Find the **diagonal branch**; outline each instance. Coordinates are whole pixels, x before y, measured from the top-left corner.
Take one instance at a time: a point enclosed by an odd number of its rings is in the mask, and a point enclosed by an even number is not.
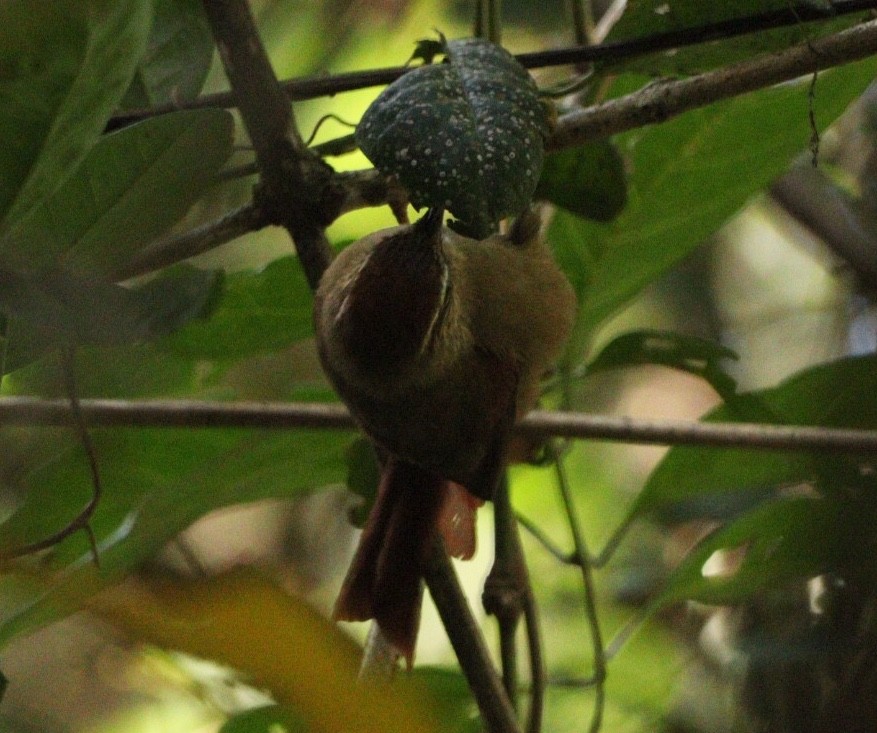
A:
[[[610,136],[628,130],[662,122],[690,110],[801,77],[832,67],[846,64],[877,54],[877,21],[871,21],[827,37],[793,47],[782,52],[763,56],[685,79],[655,82],[634,93],[594,106],[563,115],[548,143],[549,148],[555,149],[578,146],[592,140]]]
[[[336,218],[341,195],[335,183],[332,169],[308,151],[297,129],[289,100],[272,69],[246,0],[203,0],[204,5],[234,97],[252,141],[261,175],[261,183],[257,190],[257,203],[264,212],[268,222],[284,226],[293,240],[311,287],[315,288],[331,257],[331,250],[323,229]]]

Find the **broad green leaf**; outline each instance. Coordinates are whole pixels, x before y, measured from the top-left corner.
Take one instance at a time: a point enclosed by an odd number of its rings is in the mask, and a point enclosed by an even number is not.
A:
[[[796,154],[806,148],[812,132],[808,116],[808,84],[798,83],[772,88],[690,112],[668,122],[623,134],[616,141],[629,163],[629,202],[622,214],[610,224],[583,221],[561,210],[549,229],[549,237],[561,263],[579,293],[579,316],[569,352],[575,360],[600,324],[701,243],[787,167]],[[870,82],[877,71],[877,61],[872,59],[825,73],[817,84],[813,106],[818,128],[825,129]]]
[[[84,276],[109,277],[147,244],[177,222],[215,180],[215,176],[232,152],[233,121],[230,114],[222,110],[194,110],[174,113],[145,121],[102,137],[73,174],[50,196],[31,207],[25,216],[10,225],[5,236],[4,263],[7,268],[30,272],[59,267]]]
[[[546,156],[543,170],[534,194],[534,198],[546,200],[575,214],[602,222],[611,221],[620,213],[627,201],[627,191],[623,159],[614,144],[607,139],[575,148],[550,153]]]
[[[620,62],[624,68],[651,74],[687,74],[721,66],[762,53],[773,52],[835,32],[858,22],[860,18],[855,14],[835,18],[829,0],[808,0],[813,22],[792,22],[784,27],[747,34],[733,38],[719,38],[708,43],[699,43],[679,48],[672,53],[663,52]],[[722,21],[741,20],[773,11],[798,11],[798,18],[802,17],[800,0],[731,0],[719,3],[706,3],[695,0],[630,0],[621,19],[613,28],[607,40],[617,41],[661,33],[699,28]],[[754,24],[743,24],[750,29]]]
[[[790,582],[805,580],[836,568],[845,555],[842,544],[850,539],[849,528],[842,510],[836,503],[822,499],[794,498],[766,503],[728,525],[715,531],[699,543],[673,572],[665,589],[654,601],[654,609],[682,600],[694,600],[714,604],[730,604],[741,601],[760,590],[779,588]],[[704,566],[716,552],[729,552],[732,568],[726,572],[706,575]]]
[[[291,256],[276,260],[261,270],[232,273],[227,276],[223,293],[209,319],[192,323],[165,341],[164,347],[176,354],[200,359],[232,359],[276,350],[313,336],[312,311],[312,295],[297,257]]]
[[[100,569],[94,569],[85,537],[81,533],[65,540],[52,554],[52,567],[56,573],[50,581],[19,590],[8,614],[0,612],[0,644],[75,608],[106,584],[115,582],[141,564],[189,524],[211,510],[233,504],[267,498],[288,497],[345,480],[344,453],[350,434],[307,430],[285,431],[248,430],[115,429],[93,431],[104,493],[92,522],[100,553]],[[0,548],[12,548],[44,538],[63,528],[81,510],[91,493],[90,477],[80,445],[74,444],[56,458],[33,470],[24,481],[24,501],[0,528]],[[21,587],[15,576],[6,580],[12,587]]]
[[[356,131],[356,139],[363,152],[383,173],[396,175],[409,192],[414,206],[444,207],[460,220],[463,229],[476,236],[486,236],[503,217],[519,213],[528,205],[542,169],[544,140],[548,133],[547,115],[532,79],[510,54],[498,46],[477,38],[443,43],[446,63],[425,65],[414,69],[386,88],[365,113]]]
[[[156,341],[149,340],[139,344],[110,347],[79,347],[75,356],[78,393],[83,397],[115,398],[191,396],[205,381],[205,366],[203,362],[178,357],[161,349]],[[24,366],[3,376],[3,395],[58,395],[62,377],[60,369],[60,353],[51,350],[34,363],[29,360],[46,348],[45,342],[37,342],[35,351],[26,351],[23,345],[15,348],[28,357]],[[26,325],[12,321],[11,344],[34,334],[33,329],[26,330]]]
[[[206,315],[215,300],[222,280],[217,273],[180,266],[136,289],[129,289],[111,283],[88,281],[60,272],[28,277],[0,270],[0,312],[7,314],[14,325],[7,350],[5,369],[12,371],[53,346],[82,345],[114,345],[136,343],[169,333],[191,320]]]
[[[154,0],[155,16],[145,54],[138,66],[131,84],[120,106],[124,109],[143,108],[164,103],[178,102],[196,97],[201,90],[211,65],[214,49],[214,42],[201,0]]]
[[[37,0],[11,0],[0,5],[0,48],[7,49],[3,67],[12,69],[14,73],[3,81],[0,127],[7,148],[21,146],[23,153],[12,159],[14,174],[1,188],[0,210],[6,210],[6,224],[22,218],[35,204],[51,195],[74,171],[101,134],[107,121],[127,88],[145,48],[152,20],[151,0],[59,0],[48,3]],[[58,66],[50,60],[48,73],[44,72],[43,57],[51,58],[58,53],[64,61]],[[0,235],[0,262],[10,242]],[[48,103],[34,100],[46,90],[50,92]],[[4,160],[0,160],[0,170],[8,170]],[[22,23],[32,13],[34,18]]]
[[[587,366],[588,373],[592,373],[629,366],[648,364],[665,366],[687,372],[703,378],[726,400],[732,398],[736,391],[736,382],[723,368],[722,362],[726,360],[737,360],[737,356],[733,351],[715,342],[697,337],[656,330],[641,330],[621,335],[608,344]]]
[[[485,729],[470,689],[463,672],[457,669],[433,667],[417,667],[403,680],[398,681],[403,684],[407,682],[413,688],[412,692],[425,698],[423,687],[429,694],[429,698],[436,703],[442,724],[442,730],[448,733],[477,733]]]
[[[86,3],[73,0],[46,2],[39,0],[11,0],[0,4],[0,68],[4,69],[0,84],[0,138],[6,142],[0,148],[0,218],[11,203],[38,154],[56,113],[74,81],[85,56],[88,37]]]
[[[679,506],[689,502],[697,502],[707,507],[711,504],[724,507],[732,497],[740,501],[748,495],[760,500],[773,487],[811,481],[818,476],[817,456],[803,452],[689,447],[676,447],[670,450],[654,471],[629,511],[632,518],[654,513],[668,520]],[[872,355],[844,359],[812,368],[798,374],[775,387],[750,394],[783,424],[869,429],[877,428],[877,402],[872,398],[877,392],[877,357]],[[706,422],[733,423],[741,420],[731,407],[721,406],[705,416]]]

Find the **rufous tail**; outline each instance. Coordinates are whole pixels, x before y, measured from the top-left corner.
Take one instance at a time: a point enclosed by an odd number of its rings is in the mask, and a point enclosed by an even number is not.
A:
[[[433,533],[442,519],[440,530],[450,544],[450,554],[470,556],[474,551],[474,509],[479,500],[460,498],[460,490],[467,496],[465,490],[416,465],[390,457],[384,466],[376,500],[365,526],[357,549],[336,602],[333,615],[338,620],[361,621],[374,619],[389,642],[393,644],[411,665],[419,625],[423,586],[423,566]],[[447,516],[452,518],[454,532],[448,532]]]

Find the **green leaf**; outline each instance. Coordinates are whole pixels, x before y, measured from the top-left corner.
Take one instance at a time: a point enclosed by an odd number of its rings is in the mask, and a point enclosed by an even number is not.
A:
[[[52,572],[40,577],[1,576],[0,584],[13,594],[14,602],[0,604],[0,644],[79,607],[89,596],[139,566],[186,526],[213,509],[258,499],[288,497],[344,480],[344,452],[351,434],[306,430],[288,431],[242,430],[117,429],[92,431],[104,492],[92,522],[100,552],[101,568],[95,568],[83,533],[67,538],[52,554]],[[54,459],[33,470],[23,482],[24,502],[0,528],[0,548],[15,547],[47,536],[64,527],[91,496],[90,478],[81,447],[75,444]]]
[[[347,486],[350,491],[363,499],[363,503],[351,512],[351,521],[360,528],[364,525],[376,498],[380,480],[381,468],[376,454],[374,445],[366,438],[358,435],[349,445],[346,453],[347,469]]]
[[[356,131],[356,139],[363,152],[383,173],[395,175],[409,191],[414,206],[444,207],[459,219],[469,233],[485,237],[503,217],[519,213],[529,204],[543,164],[543,144],[548,132],[547,116],[531,77],[507,51],[484,40],[468,39],[448,42],[445,48],[446,63],[417,67],[386,88],[365,113]]]
[[[747,34],[734,38],[726,38],[679,48],[672,53],[663,52],[620,62],[623,68],[651,74],[689,74],[725,65],[763,53],[774,52],[836,32],[860,21],[856,14],[834,18],[829,0],[750,0],[729,0],[719,3],[706,3],[695,0],[629,0],[625,11],[620,20],[613,28],[607,40],[618,41],[660,33],[699,28],[718,22],[747,18],[772,11],[786,11],[805,4],[822,14],[822,19],[815,22],[794,22],[784,27]],[[612,64],[608,68],[617,68],[618,64]]]
[[[748,496],[760,500],[775,487],[813,480],[819,473],[816,455],[801,452],[690,447],[672,448],[654,471],[629,511],[629,520],[652,513],[669,520],[682,504],[695,502],[706,508],[727,506],[729,498],[740,500]],[[764,406],[781,424],[870,429],[877,427],[877,402],[872,398],[877,391],[877,357],[872,355],[844,359],[803,371],[776,387],[744,395]],[[729,423],[741,422],[741,418],[731,406],[721,406],[707,415],[706,422]]]
[[[690,373],[707,381],[725,401],[734,397],[736,392],[736,381],[723,369],[722,362],[726,360],[737,360],[738,356],[731,350],[713,341],[670,332],[647,329],[623,334],[612,341],[587,365],[587,372],[591,373],[624,367],[648,364],[665,366]]]
[[[176,223],[215,180],[216,175],[232,152],[233,119],[225,110],[195,110],[175,113],[148,120],[107,135],[99,140],[73,175],[49,197],[38,202],[20,219],[8,226],[2,257],[6,268],[30,272],[59,267],[82,276],[110,276],[145,246]]]
[[[417,666],[404,680],[399,678],[398,683],[403,684],[408,683],[417,692],[419,688],[426,688],[429,701],[436,705],[442,724],[442,730],[448,733],[477,733],[485,729],[465,676],[459,669]]]
[[[534,194],[534,198],[546,200],[579,216],[603,222],[612,221],[621,211],[627,202],[627,190],[623,159],[614,144],[608,140],[602,140],[582,146],[550,153],[546,156],[543,170]]]
[[[224,723],[218,733],[309,733],[305,721],[298,715],[287,708],[277,705],[267,705],[236,714]]]
[[[38,154],[55,114],[76,77],[86,50],[88,35],[85,3],[72,0],[47,3],[40,0],[12,0],[0,4],[0,68],[4,69],[0,83],[0,98],[4,99],[0,111],[0,138],[8,142],[0,147],[0,212],[4,212],[12,201]],[[66,13],[65,22],[58,22],[60,13]]]
[[[55,345],[114,345],[136,343],[169,333],[191,320],[208,312],[216,298],[221,279],[219,274],[181,265],[137,289],[129,289],[111,283],[87,281],[59,272],[27,277],[0,270],[0,311],[9,315],[15,329],[9,337],[5,368],[11,372]]]
[[[778,588],[790,582],[804,580],[836,568],[842,557],[841,543],[848,537],[842,511],[834,501],[805,498],[794,498],[764,504],[730,524],[712,533],[698,544],[673,572],[665,589],[654,601],[653,610],[685,599],[714,604],[730,604],[741,601],[761,590]],[[734,568],[726,573],[705,574],[704,566],[716,552],[728,552]]]
[[[297,257],[289,256],[274,261],[261,270],[231,273],[227,276],[223,293],[209,319],[192,323],[165,341],[164,347],[176,354],[201,359],[232,359],[277,350],[313,335],[312,310],[312,295]]]
[[[14,0],[0,4],[0,48],[4,49],[3,68],[13,69],[11,76],[4,76],[0,90],[4,103],[0,118],[0,130],[7,148],[21,147],[21,153],[0,161],[6,179],[0,189],[0,211],[7,210],[6,223],[21,219],[36,203],[49,197],[80,164],[103,130],[123,94],[144,51],[152,19],[151,0],[54,0],[50,4],[37,0]],[[10,242],[0,235],[0,261]],[[48,101],[34,99],[48,90]],[[62,61],[49,60],[47,71],[43,59],[53,59],[58,54]]]
[[[155,17],[149,37],[145,54],[138,66],[133,80],[120,105],[122,109],[140,108],[192,99],[200,93],[210,68],[214,50],[214,42],[201,0],[154,0]]]
[[[779,86],[687,113],[668,122],[623,134],[617,141],[629,162],[629,202],[622,214],[609,225],[580,220],[561,210],[549,229],[549,237],[558,258],[579,293],[579,315],[569,351],[573,359],[587,346],[595,330],[601,323],[699,245],[752,197],[788,167],[789,162],[806,146],[812,133],[808,117],[808,84],[802,83]],[[823,130],[870,82],[877,71],[877,62],[873,59],[831,71],[820,77],[812,104],[818,128]]]

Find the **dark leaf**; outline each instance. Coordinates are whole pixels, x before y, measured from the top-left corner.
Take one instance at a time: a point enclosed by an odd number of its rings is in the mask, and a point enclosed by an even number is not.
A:
[[[677,513],[680,505],[690,507],[693,500],[705,508],[710,506],[712,496],[721,506],[732,493],[740,496],[753,493],[765,497],[767,488],[812,481],[819,475],[819,456],[803,452],[689,447],[674,447],[665,457],[654,471],[630,510],[631,518],[653,513],[666,520]],[[873,429],[877,426],[877,404],[872,397],[877,391],[877,356],[866,356],[845,359],[806,370],[773,388],[748,394],[781,424]],[[704,419],[709,422],[731,423],[749,420],[747,415],[742,417],[733,407],[725,405],[714,410]]]
[[[643,330],[621,335],[608,344],[587,366],[589,373],[630,366],[648,364],[665,366],[690,373],[706,380],[724,400],[732,399],[736,391],[736,381],[723,369],[722,362],[726,360],[737,360],[737,356],[732,350],[712,341],[665,331]]]
[[[164,103],[178,102],[194,98],[200,93],[211,65],[214,49],[214,42],[202,3],[198,0],[154,0],[155,16],[144,57],[138,66],[133,81],[120,105],[122,109],[144,108]]]
[[[534,194],[535,198],[546,200],[579,216],[603,222],[612,221],[621,211],[627,202],[627,187],[623,160],[614,143],[608,140],[602,140],[575,148],[550,153],[546,156],[543,170]]]
[[[36,204],[20,219],[8,224],[2,255],[5,268],[23,272],[38,272],[43,269],[60,267],[83,276],[108,276],[181,218],[191,206],[215,180],[215,176],[232,152],[233,119],[225,110],[193,110],[164,115],[117,131],[101,138],[76,171],[52,195]]]
[[[666,588],[654,601],[655,608],[688,599],[714,604],[729,604],[741,601],[760,590],[782,587],[792,581],[806,580],[834,568],[842,556],[841,546],[846,536],[842,513],[835,502],[806,498],[795,498],[767,503],[711,534],[699,543],[673,572]],[[718,552],[726,552],[727,569],[717,560],[717,569],[705,573],[705,564]]]
[[[367,438],[360,436],[353,440],[348,447],[346,455],[348,472],[347,477],[347,486],[349,490],[363,499],[363,503],[353,511],[351,519],[356,526],[363,526],[375,500],[380,479],[380,466],[374,446]]]
[[[137,343],[170,333],[192,319],[204,316],[215,303],[222,280],[218,273],[180,265],[137,289],[128,289],[112,283],[88,281],[57,272],[27,277],[0,270],[0,311],[6,313],[14,326],[8,345],[6,371],[14,370],[53,347],[64,345],[113,345]]]
[[[276,350],[313,336],[312,296],[298,258],[291,256],[276,260],[260,271],[247,271],[232,273],[227,276],[223,293],[209,319],[192,323],[165,341],[163,346],[179,355],[202,359],[233,359]]]
[[[444,207],[458,218],[466,230],[481,237],[493,230],[500,219],[523,211],[533,194],[542,167],[544,139],[548,133],[547,117],[532,79],[507,51],[480,38],[447,42],[444,63],[417,67],[389,86],[367,110],[356,130],[356,139],[363,152],[383,173],[395,175],[409,191],[414,206]]]
[[[128,86],[145,47],[152,21],[151,0],[10,0],[0,4],[0,65],[4,70],[0,91],[4,103],[0,112],[0,139],[7,141],[0,156],[0,212],[6,211],[7,222],[20,219],[35,205],[51,196],[77,167],[94,144]],[[0,261],[5,261],[6,240],[0,236]]]
[[[625,12],[608,37],[611,42],[659,33],[694,29],[723,21],[742,20],[771,11],[794,11],[798,8],[816,10],[820,19],[815,22],[792,22],[783,27],[746,34],[733,38],[681,47],[670,53],[664,52],[621,62],[624,68],[651,74],[689,74],[721,66],[762,53],[773,52],[835,32],[860,21],[855,13],[834,20],[830,0],[734,0],[718,3],[706,3],[695,0],[629,0]]]

